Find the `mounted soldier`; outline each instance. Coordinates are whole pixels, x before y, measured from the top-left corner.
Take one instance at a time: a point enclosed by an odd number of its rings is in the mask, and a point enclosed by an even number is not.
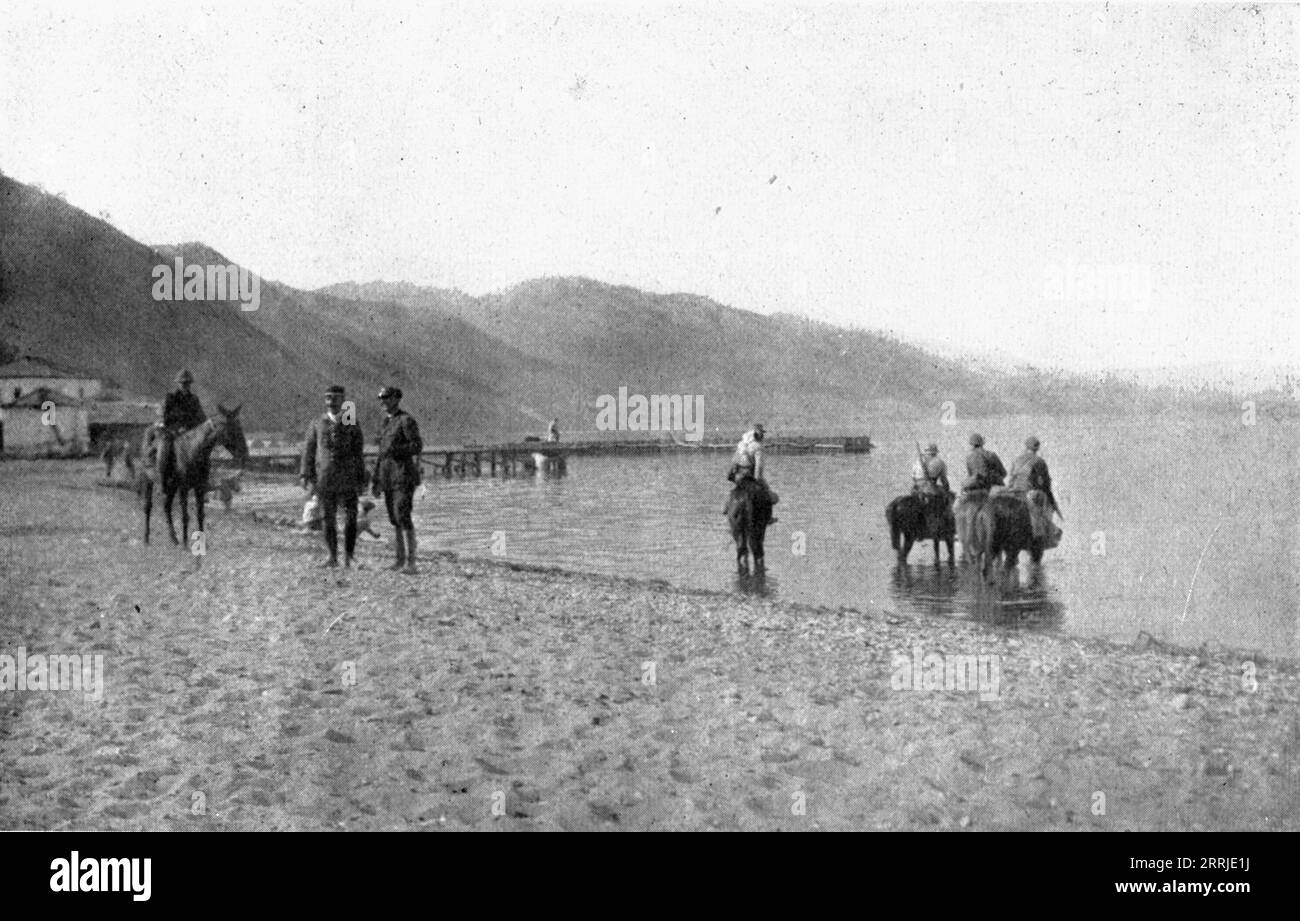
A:
[[[190,390],[194,379],[189,369],[182,369],[175,377],[178,388],[167,395],[162,408],[162,419],[150,436],[149,447],[160,477],[168,476],[174,465],[173,446],[176,437],[204,423],[207,419],[197,395]]]
[[[765,432],[763,424],[756,424],[752,430],[744,434],[737,445],[732,466],[727,476],[738,488],[750,483],[756,487],[756,498],[760,513],[765,513],[770,516],[772,508],[780,499],[766,483],[762,448]],[[729,514],[731,509],[730,499],[724,509],[724,514]],[[768,524],[776,523],[778,519],[769,517]]]
[[[972,449],[966,459],[968,478],[962,483],[962,491],[967,492],[991,489],[995,486],[1003,486],[1006,475],[1006,469],[997,454],[984,448],[984,439],[981,434],[973,433],[969,440]]]
[[[948,479],[946,464],[939,456],[938,444],[932,443],[927,446],[924,453],[918,453],[918,457],[912,468],[913,493],[925,503],[926,515],[931,531],[938,531],[947,513],[948,504],[952,495]]]
[[[1024,496],[1030,507],[1034,538],[1040,541],[1048,548],[1055,547],[1059,543],[1061,531],[1052,520],[1052,513],[1061,514],[1052,491],[1051,479],[1047,464],[1037,453],[1041,445],[1038,437],[1030,436],[1025,443],[1026,450],[1014,461],[1009,474],[1007,486],[1011,490]]]

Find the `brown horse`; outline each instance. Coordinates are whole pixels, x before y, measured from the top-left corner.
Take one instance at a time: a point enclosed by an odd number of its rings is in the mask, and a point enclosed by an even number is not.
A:
[[[952,509],[953,495],[948,493],[941,517],[934,520],[928,515],[924,500],[913,494],[902,495],[890,502],[885,511],[886,518],[890,528],[891,547],[896,552],[899,564],[906,564],[909,553],[915,543],[927,540],[933,540],[936,566],[940,561],[940,543],[946,544],[949,564],[954,565],[954,540],[956,532]]]
[[[154,468],[143,471],[137,481],[144,512],[144,542],[149,544],[154,485],[163,490],[165,514],[172,543],[180,543],[175,532],[172,516],[172,501],[179,491],[181,500],[182,537],[188,544],[189,532],[189,517],[186,493],[193,494],[195,501],[198,533],[204,530],[204,505],[209,486],[210,453],[218,446],[224,447],[242,467],[248,459],[248,447],[238,417],[241,406],[229,411],[218,405],[218,415],[173,439],[171,463],[167,464],[160,458]],[[148,458],[149,446],[146,442],[143,455]]]
[[[728,505],[727,516],[732,536],[736,544],[738,573],[743,576],[749,573],[748,556],[752,555],[755,574],[765,572],[764,551],[765,533],[772,516],[772,507],[765,499],[761,485],[750,478],[745,478],[733,488]]]

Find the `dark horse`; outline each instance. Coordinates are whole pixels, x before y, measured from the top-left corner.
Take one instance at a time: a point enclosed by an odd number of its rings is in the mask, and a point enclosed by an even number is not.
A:
[[[194,494],[198,532],[204,531],[204,505],[209,486],[209,457],[217,446],[224,447],[242,467],[248,457],[248,448],[238,417],[241,406],[229,411],[218,405],[218,415],[173,439],[171,463],[164,465],[161,458],[153,469],[142,472],[138,480],[138,491],[143,501],[144,519],[144,543],[149,543],[153,492],[156,484],[162,491],[168,530],[173,543],[178,543],[172,517],[172,503],[176,492],[181,493],[182,537],[188,544],[189,518],[186,493]],[[144,450],[146,458],[150,447],[147,443]]]
[[[885,514],[890,527],[892,548],[897,552],[899,563],[905,564],[913,544],[918,541],[933,540],[936,565],[940,562],[940,542],[946,544],[950,566],[954,563],[954,553],[955,525],[952,507],[953,496],[949,493],[941,519],[932,522],[926,512],[924,500],[914,494],[898,496],[886,507]]]
[[[747,553],[752,555],[755,573],[765,572],[764,553],[765,532],[772,516],[772,511],[761,495],[761,486],[753,480],[747,478],[738,483],[732,491],[727,513],[733,539],[736,543],[738,572],[743,576],[749,573]]]
[[[983,504],[974,518],[973,551],[981,557],[981,573],[986,580],[991,567],[1001,555],[1003,559],[1003,568],[1008,571],[1015,568],[1021,551],[1028,550],[1034,563],[1040,563],[1044,550],[1042,542],[1035,539],[1028,504],[1016,493],[1000,493],[990,496]]]

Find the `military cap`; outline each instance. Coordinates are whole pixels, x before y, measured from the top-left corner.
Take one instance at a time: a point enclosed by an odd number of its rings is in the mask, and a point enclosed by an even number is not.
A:
[[[382,400],[391,397],[396,398],[400,400],[404,395],[399,387],[385,386],[378,392],[378,399]]]

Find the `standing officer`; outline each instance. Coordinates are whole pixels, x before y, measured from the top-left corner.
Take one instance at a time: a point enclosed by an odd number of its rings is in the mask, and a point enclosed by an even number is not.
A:
[[[416,539],[412,516],[414,491],[420,484],[419,460],[423,445],[416,420],[399,407],[403,394],[398,387],[384,387],[377,395],[386,412],[378,438],[378,452],[372,483],[373,496],[383,494],[389,519],[395,530],[396,560],[390,568],[409,574],[416,574]]]
[[[354,417],[355,409],[344,410],[345,389],[335,384],[326,390],[327,412],[313,422],[308,429],[301,462],[301,480],[303,487],[319,497],[324,518],[323,531],[330,558],[321,565],[330,568],[337,568],[337,507],[342,502],[345,513],[345,566],[352,566],[357,537],[358,499],[364,485],[366,473],[363,456],[363,434]]]

